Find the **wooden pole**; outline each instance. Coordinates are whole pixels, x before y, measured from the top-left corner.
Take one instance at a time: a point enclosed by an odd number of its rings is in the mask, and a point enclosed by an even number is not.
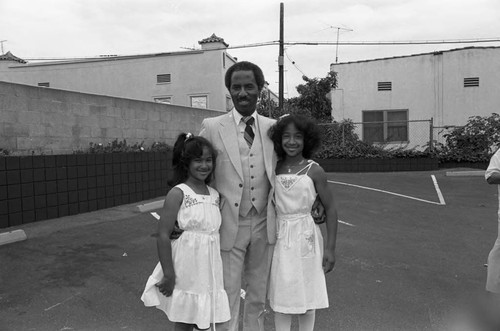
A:
[[[284,94],[284,36],[284,4],[280,2],[280,30],[279,53],[278,61],[279,77],[279,104],[280,114],[283,110]]]

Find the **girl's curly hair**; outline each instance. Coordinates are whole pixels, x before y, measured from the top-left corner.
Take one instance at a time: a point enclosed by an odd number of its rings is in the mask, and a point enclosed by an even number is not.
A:
[[[320,133],[316,124],[313,119],[301,115],[293,114],[291,115],[286,115],[279,119],[269,130],[268,134],[274,144],[274,149],[276,152],[279,159],[282,160],[285,158],[286,154],[282,147],[282,138],[284,131],[289,124],[294,124],[298,131],[302,132],[304,136],[304,147],[302,152],[303,158],[309,159],[320,145]]]

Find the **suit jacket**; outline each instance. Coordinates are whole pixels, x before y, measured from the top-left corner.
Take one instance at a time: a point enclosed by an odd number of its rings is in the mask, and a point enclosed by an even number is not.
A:
[[[221,250],[231,250],[234,245],[238,231],[239,207],[242,195],[242,191],[238,184],[243,182],[243,175],[238,143],[237,130],[235,120],[231,112],[223,115],[211,118],[207,118],[203,120],[200,134],[211,142],[218,153],[215,172],[215,180],[214,187],[218,190],[222,197],[222,203],[221,207],[222,221],[220,233]],[[256,119],[258,123],[258,129],[256,134],[259,134],[262,142],[264,163],[267,176],[271,186],[270,192],[262,192],[262,194],[268,194],[267,213],[267,228],[268,242],[273,245],[276,240],[276,227],[274,202],[272,200],[274,193],[274,187],[275,171],[277,159],[272,141],[268,136],[268,130],[276,121],[255,113]]]

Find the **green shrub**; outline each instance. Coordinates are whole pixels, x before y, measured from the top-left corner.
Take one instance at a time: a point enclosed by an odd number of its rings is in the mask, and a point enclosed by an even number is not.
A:
[[[493,154],[500,145],[500,116],[495,112],[490,116],[471,116],[465,126],[461,127],[456,127],[448,133],[444,135],[445,140],[444,144],[437,143],[432,154],[442,162],[488,162]]]

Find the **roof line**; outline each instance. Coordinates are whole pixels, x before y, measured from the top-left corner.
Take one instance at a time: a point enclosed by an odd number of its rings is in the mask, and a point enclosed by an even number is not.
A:
[[[444,50],[434,51],[430,52],[420,53],[405,55],[396,56],[371,59],[352,61],[343,62],[337,63],[332,63],[330,64],[331,66],[344,64],[361,63],[368,62],[385,60],[392,59],[397,59],[401,58],[421,56],[430,55],[439,55],[443,53],[453,52],[458,51],[474,49],[499,49],[500,47],[500,46],[488,46],[482,47],[471,46],[467,47],[459,48]]]

